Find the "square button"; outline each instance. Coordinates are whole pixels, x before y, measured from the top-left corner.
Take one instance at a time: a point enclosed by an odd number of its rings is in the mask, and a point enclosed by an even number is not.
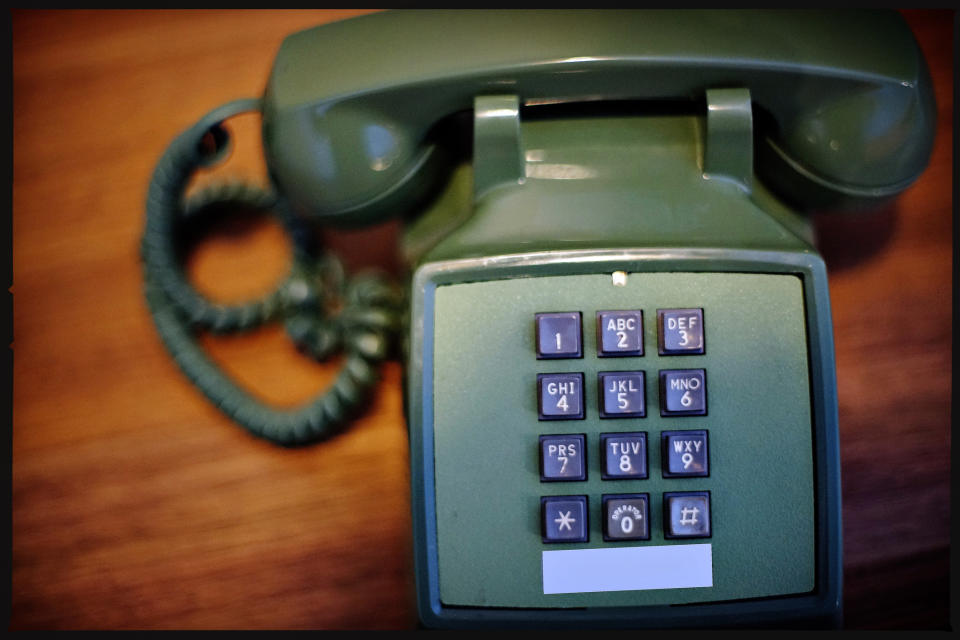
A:
[[[647,435],[644,431],[634,433],[605,433],[600,435],[602,466],[602,476],[603,480],[622,479],[644,479],[648,478],[647,467]]]
[[[658,346],[660,355],[697,355],[705,353],[705,348],[703,318],[703,311],[700,307],[689,309],[678,309],[658,310]]]
[[[627,372],[598,372],[598,380],[601,418],[614,418],[645,417],[645,376],[643,371],[631,371]]]
[[[709,477],[708,439],[706,430],[691,430],[689,431],[670,431],[661,433],[662,452],[661,459],[663,463],[662,474],[664,478],[685,477]]]
[[[586,481],[585,446],[585,434],[576,435],[543,435],[539,437],[540,453],[540,463],[541,481],[545,482],[562,481]]]
[[[541,517],[542,539],[544,543],[571,542],[587,542],[589,530],[587,520],[587,496],[550,496],[541,498]]]
[[[711,537],[710,491],[700,491],[698,492],[672,492],[663,494],[664,522],[664,537],[668,539],[687,538],[700,538]]]
[[[641,310],[631,310],[629,311],[601,311],[597,313],[598,357],[643,356],[643,319]]]
[[[583,419],[585,415],[583,399],[583,373],[537,374],[538,392],[538,402],[539,420],[545,420]]]
[[[661,416],[676,416],[707,415],[705,369],[688,369],[686,370],[663,370],[659,371],[660,383],[660,405]]]
[[[582,358],[582,337],[581,312],[563,312],[561,313],[535,313],[537,353],[537,359]]]
[[[622,495],[602,495],[602,509],[604,520],[603,536],[605,541],[638,540],[650,540],[650,534],[648,512],[649,498],[648,494],[626,494]]]

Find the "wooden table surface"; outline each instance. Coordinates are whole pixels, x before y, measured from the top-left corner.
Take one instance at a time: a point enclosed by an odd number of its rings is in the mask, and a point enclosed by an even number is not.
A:
[[[280,40],[294,31],[357,12],[17,12],[12,13],[14,103],[12,553],[11,628],[399,628],[415,626],[407,444],[402,412],[400,364],[388,363],[371,409],[347,433],[319,446],[289,450],[252,438],[213,408],[183,377],[161,345],[143,301],[138,252],[146,187],[155,162],[173,136],[211,108],[234,98],[260,95]],[[878,213],[816,218],[821,247],[829,266],[837,351],[843,479],[846,626],[943,628],[948,624],[951,350],[952,12],[906,12],[933,71],[940,121],[931,167],[901,198]],[[328,384],[335,368],[302,359],[279,328],[267,328],[245,336],[204,339],[216,359],[243,384],[279,406],[301,403]],[[197,286],[222,300],[238,299],[268,288],[283,274],[290,253],[280,229],[268,222],[216,236],[199,248],[189,268]],[[257,180],[263,175],[256,116],[244,116],[233,123],[239,146],[226,168],[199,180],[234,174]],[[341,245],[354,247],[347,260],[396,265],[393,227],[335,237]]]

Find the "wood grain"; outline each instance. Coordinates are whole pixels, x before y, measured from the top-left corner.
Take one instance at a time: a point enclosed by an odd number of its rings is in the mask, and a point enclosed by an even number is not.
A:
[[[321,446],[287,451],[252,438],[211,407],[178,371],[158,339],[142,300],[138,248],[146,187],[155,162],[173,136],[211,108],[234,98],[260,95],[280,41],[293,31],[358,13],[351,11],[132,11],[110,12],[14,11],[13,18],[14,151],[13,218],[14,316],[11,629],[343,628],[406,628],[415,626],[406,436],[402,413],[400,364],[388,364],[371,409],[348,432]],[[870,215],[816,218],[830,272],[837,347],[843,474],[847,625],[858,627],[945,627],[947,622],[950,484],[952,79],[951,12],[906,12],[928,58],[936,85],[940,122],[931,168],[891,207]],[[281,405],[301,403],[328,384],[335,368],[302,359],[279,329],[269,328],[248,335],[204,340],[219,362],[257,395]],[[223,300],[237,299],[267,288],[283,273],[290,252],[278,227],[266,222],[214,237],[196,252],[190,268],[197,285]],[[239,146],[225,169],[199,178],[200,183],[226,175],[263,178],[255,116],[233,122]],[[394,227],[353,235],[351,263],[368,258],[395,265]]]

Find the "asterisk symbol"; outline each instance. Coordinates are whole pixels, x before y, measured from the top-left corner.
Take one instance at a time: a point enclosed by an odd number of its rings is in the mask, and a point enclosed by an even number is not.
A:
[[[558,531],[562,531],[565,526],[568,530],[572,531],[571,523],[576,522],[574,518],[570,517],[572,512],[570,511],[565,513],[559,512],[560,517],[554,520],[554,522],[559,523]]]

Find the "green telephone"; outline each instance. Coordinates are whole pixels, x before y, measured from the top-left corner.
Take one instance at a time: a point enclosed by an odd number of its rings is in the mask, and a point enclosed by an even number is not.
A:
[[[836,625],[841,617],[841,523],[836,384],[826,270],[801,209],[867,207],[901,192],[924,170],[931,151],[936,114],[926,64],[905,23],[894,12],[750,11],[399,11],[346,20],[289,36],[281,46],[263,100],[235,102],[213,112],[175,141],[153,176],[143,248],[148,296],[158,328],[182,368],[219,406],[258,435],[294,445],[331,436],[360,402],[403,304],[380,282],[360,279],[347,286],[336,330],[316,317],[331,269],[312,244],[307,222],[351,227],[404,216],[403,249],[411,268],[404,336],[418,608],[427,626],[595,626]],[[205,206],[182,204],[184,185],[197,165],[217,161],[228,140],[221,122],[240,110],[263,111],[263,142],[274,193],[219,195],[278,209],[297,241],[299,266],[277,294],[233,309],[207,302],[189,286],[178,262],[177,231]],[[253,403],[199,352],[191,332],[241,328],[278,317],[320,357],[340,344],[350,355],[329,394],[298,411],[282,412]]]

